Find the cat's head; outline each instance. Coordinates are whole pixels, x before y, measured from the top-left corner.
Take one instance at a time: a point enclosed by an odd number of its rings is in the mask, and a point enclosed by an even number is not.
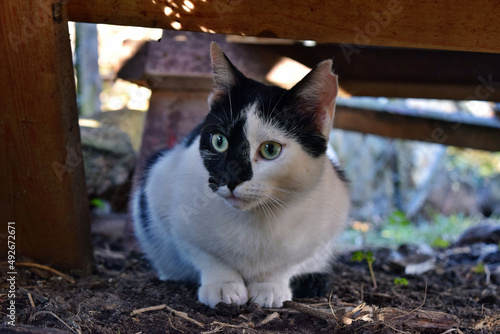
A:
[[[203,124],[200,139],[200,152],[205,166],[210,176],[208,181],[211,189],[235,208],[246,210],[260,206],[273,208],[281,206],[290,198],[307,191],[316,185],[324,167],[324,162],[329,134],[333,121],[335,99],[338,91],[337,78],[331,71],[332,60],[325,60],[312,69],[302,80],[289,90],[263,84],[246,77],[232,64],[217,44],[212,43],[211,50],[214,79],[214,87],[209,99],[210,111]]]

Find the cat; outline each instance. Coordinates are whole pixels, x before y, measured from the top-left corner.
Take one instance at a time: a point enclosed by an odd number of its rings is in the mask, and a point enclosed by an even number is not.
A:
[[[290,90],[264,84],[246,77],[233,65],[217,44],[211,43],[211,54],[214,78],[212,92],[208,99],[210,110],[205,119],[181,142],[169,150],[160,152],[149,162],[133,199],[134,226],[139,243],[162,280],[179,280],[199,283],[198,297],[200,302],[213,308],[218,302],[242,304],[253,302],[267,308],[282,307],[284,301],[291,299],[290,279],[300,274],[325,272],[329,270],[335,238],[343,228],[349,210],[349,191],[334,153],[327,145],[333,121],[335,101],[338,89],[337,78],[331,69],[332,60],[322,61]]]

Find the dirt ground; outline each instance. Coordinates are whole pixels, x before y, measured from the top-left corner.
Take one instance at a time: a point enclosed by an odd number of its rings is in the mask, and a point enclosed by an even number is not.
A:
[[[445,256],[443,251],[436,252],[437,264],[434,269],[419,275],[406,275],[389,261],[392,251],[385,249],[374,249],[374,270],[377,286],[375,290],[366,262],[353,262],[351,253],[339,254],[331,275],[310,276],[293,283],[298,296],[320,295],[312,298],[297,298],[280,309],[263,309],[254,304],[242,306],[220,304],[213,310],[197,302],[197,286],[183,283],[160,281],[139,252],[123,252],[118,245],[109,245],[97,239],[96,264],[93,275],[81,277],[73,271],[67,279],[44,269],[38,269],[29,265],[18,268],[16,308],[17,314],[16,327],[0,327],[0,333],[261,333],[500,333],[500,289],[478,265],[474,259]],[[7,296],[1,292],[3,326],[6,322]],[[394,283],[399,276],[407,279],[407,285]],[[2,292],[6,285],[2,283]]]

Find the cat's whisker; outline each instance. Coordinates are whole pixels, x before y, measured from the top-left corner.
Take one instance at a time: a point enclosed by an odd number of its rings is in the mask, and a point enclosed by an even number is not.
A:
[[[288,204],[275,196],[271,194],[263,194],[270,202],[278,211],[278,212],[282,210],[281,209],[285,210],[287,208]]]
[[[273,187],[273,189],[284,193],[289,195],[296,196],[302,196],[306,198],[309,198],[313,200],[326,206],[334,206],[334,204],[330,202],[325,202],[324,199],[312,196],[309,194],[304,194],[297,191],[284,189],[283,188]]]
[[[259,202],[262,208],[266,219],[264,220],[266,221],[271,235],[271,239],[274,245],[276,245],[276,240],[274,231],[274,227],[273,227],[278,221],[276,217],[268,206],[266,202],[259,198]],[[274,220],[274,222],[271,222],[270,215]]]
[[[282,99],[287,93],[288,91],[285,90],[281,95],[278,100],[275,104],[273,108],[270,112],[272,114],[277,107],[279,103]],[[286,110],[282,110],[281,112],[276,115],[277,116],[282,115],[280,114]]]
[[[271,199],[273,204],[278,208],[278,207],[284,210],[287,209],[288,205],[289,204],[285,202],[276,197],[271,195],[272,196]]]
[[[229,102],[230,112],[231,117],[229,118],[232,120],[234,120],[233,113],[232,103],[230,87],[232,86],[229,83],[229,77],[226,78],[227,84],[227,90]]]

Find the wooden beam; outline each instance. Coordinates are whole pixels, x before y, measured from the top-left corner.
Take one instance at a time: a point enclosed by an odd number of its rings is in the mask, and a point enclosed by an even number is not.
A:
[[[248,45],[250,53],[252,49],[267,49],[279,55],[291,58],[307,66],[312,67],[324,59],[333,58],[333,67],[339,79],[342,89],[352,95],[363,96],[405,97],[465,100],[483,100],[500,102],[500,54],[488,53],[398,48],[374,47],[365,47],[362,52],[349,54],[345,53],[342,45],[334,44],[324,44],[310,48],[300,45]]]
[[[1,95],[0,104],[1,115],[0,124],[0,207],[1,232],[5,238],[7,222],[15,222],[17,260],[22,256],[27,256],[38,262],[62,268],[78,268],[89,273],[92,259],[85,180],[81,152],[75,89],[67,16],[63,2],[55,0],[33,0],[29,1],[5,0],[0,2],[0,87]],[[1,239],[3,249],[7,240]],[[7,252],[2,250],[1,257],[6,256]]]
[[[498,20],[498,2],[493,0],[476,3],[466,0],[457,0],[450,3],[445,1],[423,0],[392,0],[382,1],[348,0],[331,1],[325,0],[303,0],[299,1],[279,0],[224,0],[206,1],[184,0],[70,0],[68,4],[69,19],[73,21],[163,28],[169,29],[210,32],[251,36],[284,38],[300,40],[314,40],[321,43],[341,43],[356,44],[356,52],[364,50],[362,45],[373,45],[458,50],[481,52],[500,52],[500,20]]]
[[[500,82],[495,86],[485,85],[479,81],[474,85],[470,84],[464,85],[450,83],[448,84],[436,84],[430,83],[397,81],[389,82],[359,80],[343,80],[339,83],[344,92],[354,96],[368,96],[379,97],[402,98],[444,99],[447,100],[478,100],[500,102]],[[486,79],[482,82],[487,82]]]
[[[335,115],[334,126],[336,128],[390,137],[422,141],[439,144],[493,151],[500,151],[500,141],[494,138],[500,138],[500,119],[484,119],[462,114],[428,113],[420,113],[405,111],[387,111],[337,106]]]

